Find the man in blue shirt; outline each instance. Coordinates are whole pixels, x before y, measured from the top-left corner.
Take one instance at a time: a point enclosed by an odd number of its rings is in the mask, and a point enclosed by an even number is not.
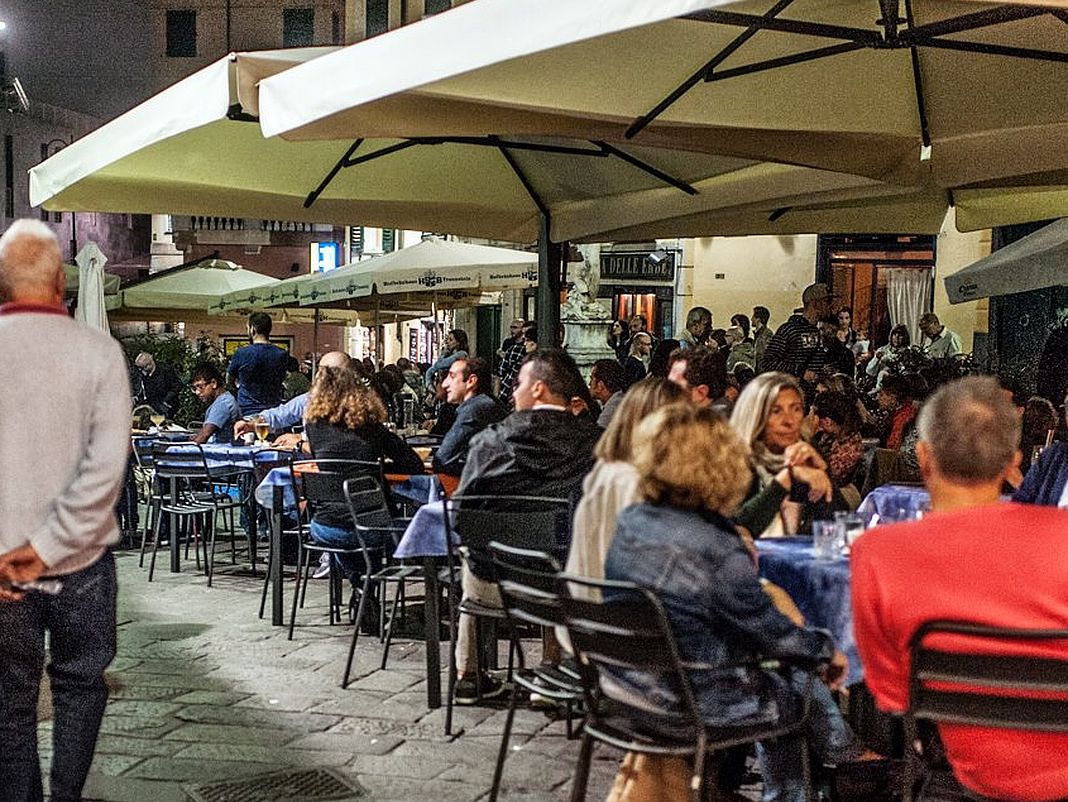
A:
[[[288,354],[282,349],[270,343],[269,338],[272,327],[271,317],[264,312],[253,312],[248,319],[248,328],[251,344],[238,349],[231,358],[228,369],[229,377],[238,384],[238,402],[242,416],[248,416],[278,405],[282,400],[284,380],[287,374]]]
[[[233,427],[239,416],[237,403],[232,394],[224,388],[222,375],[216,367],[210,363],[203,363],[195,368],[193,374],[193,390],[201,401],[208,405],[203,425],[191,438],[195,443],[218,442],[229,443],[233,438]]]

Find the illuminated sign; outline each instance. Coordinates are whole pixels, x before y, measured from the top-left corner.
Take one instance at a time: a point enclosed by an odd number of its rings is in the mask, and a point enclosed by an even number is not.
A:
[[[310,247],[310,272],[315,273],[324,273],[336,269],[340,264],[340,257],[341,243],[332,242],[311,242]]]

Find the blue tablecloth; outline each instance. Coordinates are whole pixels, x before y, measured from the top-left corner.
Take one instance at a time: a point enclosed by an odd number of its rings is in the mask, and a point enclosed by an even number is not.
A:
[[[256,463],[275,462],[288,459],[291,452],[254,446],[217,443],[206,443],[201,446],[209,469],[217,470],[229,467],[252,469]],[[134,443],[138,449],[149,449],[159,438],[154,437],[136,437]],[[170,447],[176,450],[182,448],[182,442],[175,442]]]
[[[760,557],[759,568],[761,576],[784,589],[794,601],[804,616],[808,625],[828,630],[833,636],[838,647],[849,659],[848,685],[858,682],[863,678],[863,671],[853,634],[849,563],[847,559],[819,560],[814,557],[811,538],[793,537],[757,540],[756,544]]]
[[[878,522],[888,523],[912,519],[931,502],[929,494],[924,487],[916,486],[888,484],[875,488],[864,499],[857,511],[864,519],[866,527],[873,525],[873,516],[878,515]]]
[[[291,469],[287,466],[272,468],[254,490],[254,497],[261,506],[270,509],[273,502],[273,488],[280,485],[283,489],[283,504],[286,511],[296,508],[296,500],[291,479]],[[438,497],[438,488],[436,478],[430,475],[421,476],[417,475],[393,486],[391,492],[406,500],[422,504]]]
[[[447,556],[444,527],[445,501],[436,501],[424,505],[418,509],[410,522],[393,555],[399,558],[430,557]]]

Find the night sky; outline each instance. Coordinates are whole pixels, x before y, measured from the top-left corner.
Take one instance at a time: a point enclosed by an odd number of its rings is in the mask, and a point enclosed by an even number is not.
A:
[[[0,17],[7,25],[0,42],[6,54],[8,74],[20,78],[31,102],[44,102],[110,119],[148,97],[150,93],[149,58],[149,3],[137,0],[0,0]]]

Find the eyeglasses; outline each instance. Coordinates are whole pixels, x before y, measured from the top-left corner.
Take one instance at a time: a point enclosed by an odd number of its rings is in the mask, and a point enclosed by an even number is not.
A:
[[[207,382],[199,381],[192,384],[192,388],[195,390],[200,390],[207,389],[210,383]]]

